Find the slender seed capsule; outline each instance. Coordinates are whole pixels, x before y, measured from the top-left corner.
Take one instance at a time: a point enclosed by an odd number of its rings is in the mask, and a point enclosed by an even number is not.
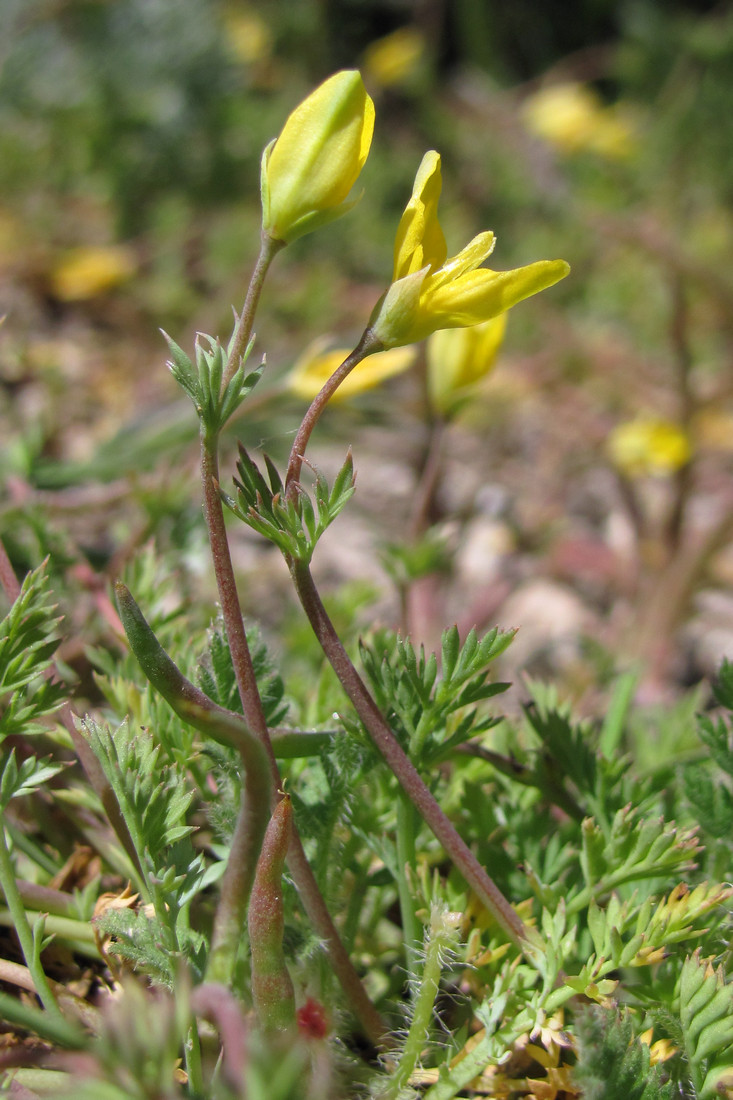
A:
[[[284,795],[276,806],[266,831],[258,862],[249,906],[248,921],[251,954],[252,992],[255,1010],[260,1024],[265,1031],[276,1032],[295,1030],[296,1022],[294,990],[283,952],[284,918],[282,888],[282,874],[292,830],[292,805],[289,795]]]

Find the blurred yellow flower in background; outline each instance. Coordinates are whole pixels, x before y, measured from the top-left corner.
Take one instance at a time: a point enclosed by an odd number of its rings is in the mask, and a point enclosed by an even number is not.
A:
[[[610,159],[625,159],[633,154],[637,146],[635,126],[629,110],[623,105],[605,106],[593,89],[580,83],[570,82],[548,85],[526,99],[521,111],[526,128],[564,153],[589,151]]]
[[[355,201],[345,202],[368,156],[374,127],[374,105],[357,70],[337,72],[314,90],[289,116],[278,138],[267,146],[262,156],[261,187],[263,215],[263,230],[273,241],[289,242],[339,217],[353,207]]]
[[[101,295],[129,280],[135,274],[137,267],[136,259],[132,250],[122,245],[79,247],[68,252],[51,270],[51,289],[57,299],[68,302],[88,300]]]
[[[505,333],[507,317],[505,313],[472,327],[440,330],[431,335],[426,343],[427,366],[427,383],[430,405],[435,412],[446,417],[457,411],[475,390],[476,384],[488,375],[493,367]]]
[[[298,396],[311,401],[350,352],[351,348],[337,348],[328,350],[328,338],[318,340],[309,346],[297,361],[286,380],[289,389]],[[340,401],[372,389],[388,378],[409,369],[416,360],[415,348],[400,348],[373,354],[355,367],[335,392],[331,401]]]
[[[678,425],[670,421],[656,418],[639,418],[621,424],[614,428],[608,439],[608,451],[612,462],[621,472],[630,477],[657,476],[669,475],[686,465],[693,452],[688,434]]]
[[[271,57],[273,44],[273,34],[271,28],[258,12],[246,5],[225,10],[222,16],[227,45],[236,59],[248,64],[265,61]]]
[[[363,68],[368,80],[380,87],[393,87],[407,83],[418,72],[425,53],[425,37],[416,27],[407,26],[398,29],[393,32],[370,43],[363,54]]]

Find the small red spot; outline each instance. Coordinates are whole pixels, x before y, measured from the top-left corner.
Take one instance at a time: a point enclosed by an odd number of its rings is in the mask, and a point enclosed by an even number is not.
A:
[[[309,1039],[324,1039],[328,1033],[328,1018],[325,1008],[313,998],[309,997],[304,1004],[297,1011],[297,1022],[300,1033]]]

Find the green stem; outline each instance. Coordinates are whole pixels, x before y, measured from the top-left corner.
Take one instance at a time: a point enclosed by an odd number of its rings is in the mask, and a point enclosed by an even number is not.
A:
[[[47,916],[43,913],[31,911],[26,913],[27,922],[32,928],[39,919],[45,917],[45,930],[48,934],[64,940],[76,953],[97,961],[100,957],[96,944],[93,927],[90,923],[57,916]],[[15,923],[14,917],[9,908],[0,908],[0,926],[13,928]]]
[[[419,933],[419,923],[416,916],[415,902],[409,879],[410,873],[416,870],[415,821],[415,810],[413,805],[402,791],[400,791],[396,806],[397,820],[397,828],[396,832],[398,871],[397,883],[402,925],[406,954],[408,979],[416,978],[420,946]]]
[[[14,868],[6,842],[4,824],[0,820],[0,882],[27,967],[31,974],[36,991],[46,1012],[55,1024],[63,1028],[66,1024],[36,953],[34,936],[16,885]]]
[[[22,1002],[16,997],[4,992],[0,991],[0,1015],[5,1023],[10,1023],[31,1031],[52,1043],[65,1048],[80,1049],[86,1045],[86,1037],[79,1027],[59,1014],[58,1018]],[[64,1080],[69,1079],[64,1074]]]
[[[306,449],[312,433],[325,407],[336,390],[356,366],[369,355],[382,350],[382,346],[375,338],[369,327],[362,335],[357,345],[333,373],[313,400],[304,417],[293,441],[286,474],[285,485],[286,492],[298,482]]]
[[[402,1089],[407,1087],[411,1076],[429,1039],[435,1002],[439,989],[442,966],[442,960],[455,942],[455,928],[451,924],[447,913],[433,911],[424,964],[415,1001],[412,1019],[399,1062],[386,1087],[379,1095],[379,1100],[398,1100]]]
[[[202,1068],[200,1040],[197,1021],[193,1017],[184,1047],[184,1056],[188,1080],[186,1089],[191,1097],[200,1097],[204,1095],[204,1084]]]
[[[345,917],[342,926],[342,937],[347,949],[353,950],[355,940],[369,884],[367,869],[359,868],[358,875],[355,871],[355,879],[349,890],[349,898]]]
[[[235,339],[230,352],[222,381],[222,393],[239,367],[241,357],[246,349],[250,339],[255,315],[266,276],[270,265],[275,256],[284,246],[285,242],[274,240],[262,233],[260,250],[247,292],[242,311],[238,317]]]
[[[407,796],[431,829],[469,885],[510,939],[526,953],[529,946],[526,929],[520,918],[463,840],[430,792],[412,763],[402,749],[344,648],[321,600],[307,564],[290,559],[289,566],[300,601],[324,652],[371,738],[398,780]]]

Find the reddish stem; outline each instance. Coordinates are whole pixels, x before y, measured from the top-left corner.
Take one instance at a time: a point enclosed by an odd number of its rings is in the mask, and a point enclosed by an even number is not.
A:
[[[273,749],[255,678],[239,602],[226,532],[219,488],[217,440],[202,440],[202,473],[205,513],[223,617],[245,719],[251,730],[262,742],[266,750],[274,791],[280,791],[283,785]],[[341,940],[306,856],[297,830],[294,825],[288,857],[288,865],[306,913],[316,932],[325,942],[333,969],[365,1034],[376,1046],[383,1043],[386,1029],[382,1019],[369,998]],[[234,852],[230,858],[238,858]]]
[[[251,336],[254,318],[267,272],[275,255],[285,246],[285,242],[274,240],[262,233],[260,252],[250,282],[242,310],[237,319],[237,328],[235,337],[222,380],[222,393],[239,367],[241,357],[245,351]]]
[[[382,350],[382,346],[375,338],[370,328],[366,328],[357,345],[329,378],[312,402],[303,419],[294,439],[289,458],[285,482],[285,491],[292,491],[299,480],[303,460],[310,437],[326,405],[337,389],[355,367],[369,355]]]
[[[290,559],[289,566],[301,603],[324,652],[372,739],[407,795],[471,887],[511,940],[524,950],[527,946],[527,934],[524,924],[488,874],[475,857],[431,794],[412,763],[403,751],[345,650],[323,605],[307,564]]]

